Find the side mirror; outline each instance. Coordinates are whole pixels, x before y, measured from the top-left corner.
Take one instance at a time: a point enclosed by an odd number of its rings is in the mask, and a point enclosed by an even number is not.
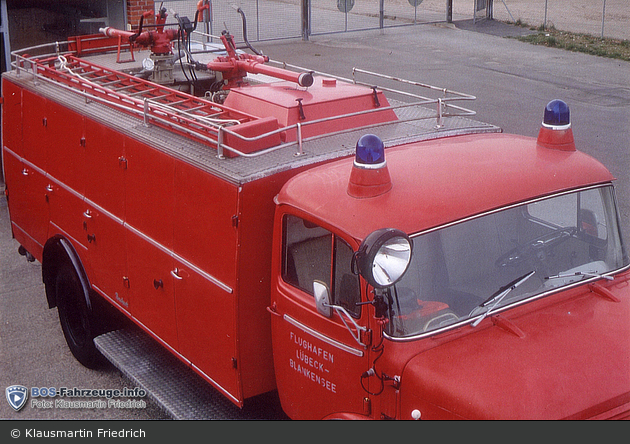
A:
[[[330,293],[328,288],[326,284],[320,281],[316,280],[313,283],[314,295],[316,306],[317,311],[322,315],[329,318],[332,316],[332,308],[330,304]]]
[[[326,284],[320,281],[316,280],[313,283],[314,294],[317,311],[322,315],[328,318],[332,317],[332,310],[334,309],[340,317],[345,326],[358,344],[363,347],[367,347],[368,346],[361,341],[362,331],[364,335],[368,328],[358,325],[357,323],[347,311],[347,310],[338,305],[330,305],[330,293]],[[356,331],[353,330],[346,320],[346,317],[352,324]]]
[[[406,271],[411,260],[412,246],[410,238],[402,231],[391,228],[377,230],[368,235],[364,240],[352,260],[358,269],[358,273],[372,286],[379,289],[390,287],[400,280]]]

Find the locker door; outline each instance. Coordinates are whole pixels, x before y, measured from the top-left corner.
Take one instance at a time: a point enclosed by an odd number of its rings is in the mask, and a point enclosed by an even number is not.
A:
[[[46,148],[47,173],[58,182],[80,194],[85,193],[86,165],[86,140],[84,136],[84,117],[79,114],[48,100],[47,124],[46,129],[47,136],[43,143]]]
[[[23,121],[22,119],[23,126],[22,130],[23,140],[22,146],[24,159],[45,171],[47,168],[46,140],[48,139],[47,127],[48,119],[47,100],[27,90],[23,90],[22,111]]]
[[[125,218],[125,174],[127,165],[125,155],[124,136],[98,122],[85,119],[85,158],[84,175],[85,185],[84,220],[85,238],[87,242],[89,263],[92,270],[91,281],[94,287],[107,296],[123,310],[129,311],[129,278],[127,272],[126,237],[124,222]]]
[[[4,98],[4,102],[2,106],[2,143],[3,147],[7,147],[19,156],[23,156],[22,143],[22,89],[10,82],[2,79],[2,94]]]
[[[177,162],[175,174],[175,210],[174,247],[176,256],[175,291],[179,346],[182,354],[211,379],[217,387],[230,394],[236,404],[242,401],[238,369],[236,326],[235,273],[236,265],[237,231],[233,219],[237,212],[238,191],[236,187],[183,162]]]
[[[90,119],[85,119],[85,163],[82,174],[85,185],[85,198],[121,219],[125,218],[125,173],[127,165],[125,156],[124,135]]]
[[[176,261],[174,275],[178,334],[181,353],[190,360],[192,364],[213,380],[218,387],[230,395],[234,401],[241,401],[236,345],[234,307],[234,295],[219,287],[204,273],[194,268],[190,264]]]
[[[75,242],[80,243],[83,247],[87,247],[87,240],[82,224],[83,218],[82,214],[86,209],[83,202],[83,197],[85,190],[86,162],[85,158],[84,117],[79,114],[58,105],[48,100],[47,125],[46,129],[48,134],[46,142],[48,193],[52,230],[62,232],[63,236],[68,236]]]
[[[147,145],[131,139],[126,139],[125,148],[128,161],[126,183],[126,213],[128,248],[128,258],[131,300],[130,311],[134,317],[161,339],[175,349],[178,349],[175,309],[173,277],[170,272],[175,269],[171,252],[173,241],[174,181],[174,160],[169,156]]]
[[[3,157],[6,187],[8,192],[8,203],[12,226],[12,230],[16,240],[37,258],[41,260],[41,254],[43,247],[43,241],[46,235],[48,208],[46,201],[44,176],[33,168],[24,164],[21,159],[14,154],[4,150]]]
[[[175,313],[174,288],[173,277],[170,272],[175,268],[171,254],[163,250],[138,233],[128,229],[127,233],[130,303],[129,310],[133,316],[155,335],[174,349],[178,349]]]
[[[101,208],[89,205],[85,205],[84,219],[85,237],[87,241],[88,249],[87,255],[92,272],[90,277],[92,285],[102,294],[106,295],[123,310],[129,311],[129,279],[127,273],[126,236],[123,221]]]

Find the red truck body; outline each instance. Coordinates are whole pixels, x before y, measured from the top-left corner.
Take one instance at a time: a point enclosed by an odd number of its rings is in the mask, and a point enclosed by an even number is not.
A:
[[[13,235],[26,252],[42,263],[49,307],[59,306],[64,331],[75,356],[90,366],[89,342],[96,333],[74,318],[99,319],[96,300],[107,301],[239,406],[251,397],[277,389],[285,412],[292,418],[503,419],[602,418],[627,417],[630,410],[630,262],[620,236],[611,175],[601,163],[574,149],[570,124],[543,125],[539,139],[499,133],[497,128],[468,119],[441,112],[448,99],[422,99],[411,118],[407,106],[386,98],[382,91],[328,76],[315,76],[307,87],[288,81],[250,85],[234,82],[223,104],[98,65],[108,53],[93,44],[83,60],[75,42],[66,56],[17,56],[14,70],[3,75],[2,160]],[[399,230],[413,247],[400,282],[373,286],[361,263],[371,234],[387,228]],[[354,157],[357,140],[370,132],[385,140],[384,161],[368,168]],[[577,213],[576,226],[563,220]],[[591,232],[586,227],[597,216]]]

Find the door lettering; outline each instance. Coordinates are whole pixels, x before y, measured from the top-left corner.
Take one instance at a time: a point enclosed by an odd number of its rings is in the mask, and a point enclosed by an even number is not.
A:
[[[326,365],[327,363],[334,364],[334,355],[290,331],[290,339],[297,347],[295,350],[295,359],[289,357],[289,362],[290,368],[301,374],[304,377],[319,385],[332,393],[337,393],[337,387],[335,383],[330,381],[325,375],[330,373]]]

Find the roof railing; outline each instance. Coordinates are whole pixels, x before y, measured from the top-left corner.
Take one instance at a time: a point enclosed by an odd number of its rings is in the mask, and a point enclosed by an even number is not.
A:
[[[475,111],[451,103],[457,101],[474,100],[475,96],[426,84],[353,68],[352,79],[345,78],[322,72],[310,71],[321,75],[391,93],[413,99],[413,102],[402,102],[389,106],[338,115],[290,125],[255,136],[247,137],[229,128],[241,123],[238,119],[221,119],[193,113],[191,109],[179,109],[168,103],[160,102],[165,96],[135,98],[146,91],[125,92],[128,88],[108,88],[101,83],[92,88],[81,76],[80,69],[65,69],[63,75],[76,77],[76,83],[66,79],[62,82],[53,72],[62,68],[64,58],[76,53],[60,47],[76,43],[68,41],[39,45],[15,51],[10,54],[16,59],[11,63],[18,76],[23,72],[32,74],[35,83],[40,80],[56,84],[65,89],[83,96],[88,100],[98,102],[136,116],[148,127],[151,123],[172,128],[176,131],[216,148],[218,158],[224,158],[225,150],[241,157],[258,157],[277,150],[294,147],[294,155],[304,155],[303,144],[307,141],[355,131],[360,128],[349,128],[330,133],[303,138],[304,127],[387,110],[401,110],[407,108],[435,106],[435,112],[427,115],[402,118],[392,121],[363,126],[362,129],[421,120],[436,119],[435,130],[443,127],[445,118],[456,116],[473,116]],[[226,133],[246,143],[256,142],[273,135],[295,131],[295,141],[283,142],[275,146],[249,153],[243,152],[224,143]],[[398,89],[388,88],[357,80],[358,74],[439,93],[440,97],[434,98]],[[226,108],[222,105],[191,95],[191,99],[207,102],[220,111]],[[309,70],[294,65],[275,61],[269,61],[284,67],[305,71]],[[31,54],[52,47],[53,51],[36,55]],[[161,90],[169,90],[167,86],[155,85]],[[188,95],[174,90],[177,95]]]

